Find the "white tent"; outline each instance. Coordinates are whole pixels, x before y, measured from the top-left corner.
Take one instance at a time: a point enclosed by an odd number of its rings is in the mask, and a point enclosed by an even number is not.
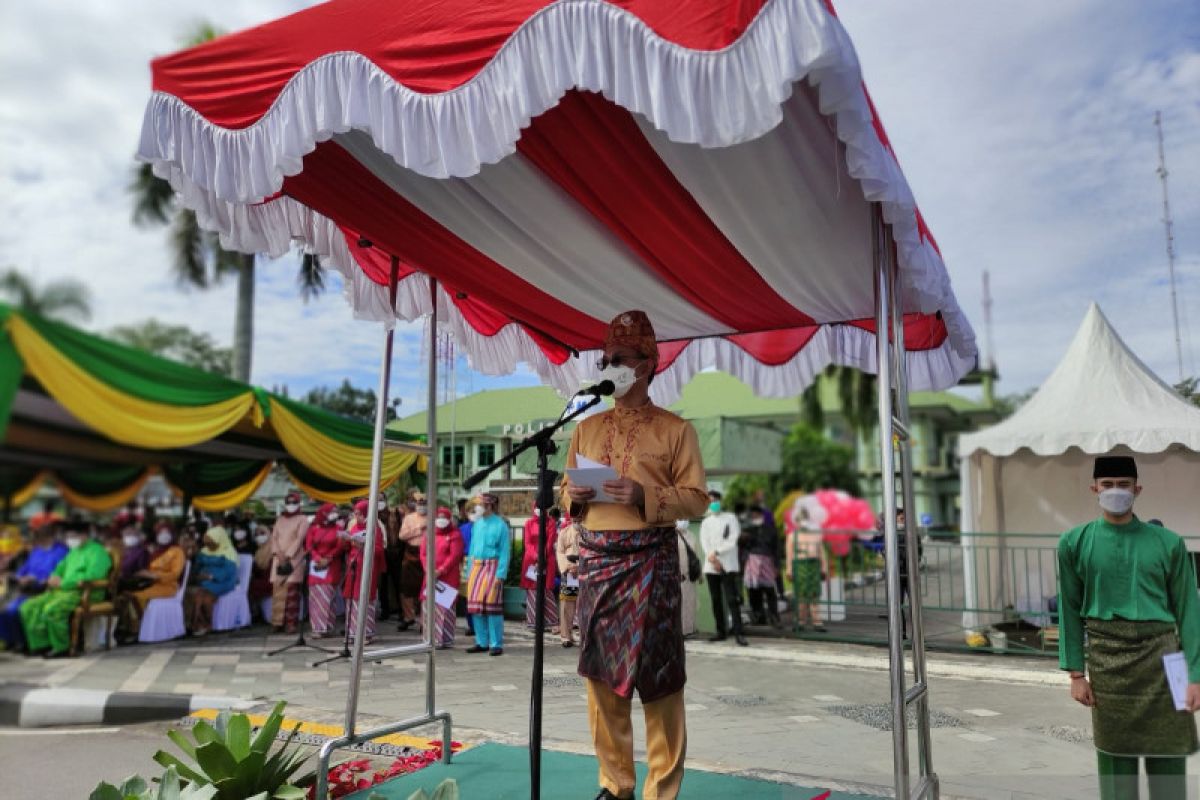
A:
[[[1099,515],[1095,497],[1088,490],[1094,456],[1104,454],[1135,455],[1143,490],[1135,509],[1143,519],[1158,518],[1169,528],[1185,536],[1200,536],[1200,409],[1188,403],[1150,371],[1117,335],[1097,305],[1092,304],[1063,359],[1035,395],[1010,418],[992,427],[959,438],[966,615],[963,624],[972,631],[999,618],[997,610],[1010,606],[1021,612],[1046,612],[1046,601],[1056,593],[1055,549],[1059,533]],[[1200,550],[1200,540],[1191,540],[1188,547]]]

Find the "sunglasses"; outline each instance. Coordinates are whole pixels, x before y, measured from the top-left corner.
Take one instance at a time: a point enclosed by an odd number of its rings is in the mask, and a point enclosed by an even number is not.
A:
[[[597,368],[601,370],[605,369],[610,365],[615,367],[626,366],[630,366],[641,363],[647,360],[646,357],[638,355],[631,356],[627,355],[615,354],[610,358],[606,356],[599,358],[596,362]]]

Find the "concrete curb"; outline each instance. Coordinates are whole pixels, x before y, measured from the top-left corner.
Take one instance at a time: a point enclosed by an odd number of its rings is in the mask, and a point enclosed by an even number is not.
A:
[[[46,687],[28,684],[7,684],[0,687],[0,724],[24,727],[42,727],[68,725],[130,724],[148,721],[178,719],[202,708],[243,708],[252,704],[237,698],[181,694],[116,692],[62,687]]]

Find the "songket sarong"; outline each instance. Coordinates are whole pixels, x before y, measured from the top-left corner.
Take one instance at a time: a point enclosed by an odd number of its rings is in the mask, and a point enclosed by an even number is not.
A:
[[[581,651],[578,671],[581,676],[605,683],[619,696],[630,699],[635,689],[645,704],[681,691],[686,681],[681,615],[680,568],[674,527],[627,531],[590,531],[580,526],[579,597],[578,611],[581,634]]]
[[[310,584],[308,586],[309,614],[313,632],[317,634],[326,634],[333,631],[336,621],[333,605],[334,598],[337,593],[337,587],[333,584]]]
[[[481,561],[473,561],[468,577],[467,596],[468,614],[490,616],[503,614],[503,577],[497,575],[498,559],[488,559]]]
[[[378,597],[372,599],[367,608],[364,633],[364,641],[369,641],[375,638],[377,627]],[[347,623],[351,640],[357,634],[357,610],[359,606],[357,599],[347,600]]]
[[[810,600],[819,598],[821,594],[821,575],[819,558],[800,558],[793,561],[793,577],[795,584],[795,590],[797,598]]]
[[[1198,750],[1197,730],[1193,715],[1185,711],[1175,711],[1161,656],[1181,650],[1174,624],[1164,622],[1087,619],[1086,623],[1088,675],[1096,701],[1092,713],[1095,748],[1110,755],[1176,757],[1192,754]]]
[[[447,609],[435,603],[435,622],[433,642],[436,647],[450,647],[454,642],[457,615],[454,607]],[[420,621],[424,627],[426,618],[423,613]]]
[[[543,596],[545,630],[550,630],[558,626],[559,618],[558,608],[553,587],[548,586]],[[526,589],[526,625],[531,628],[535,627],[536,601],[536,589]]]
[[[749,554],[743,572],[743,584],[747,589],[760,588],[775,588],[777,570],[771,557],[767,555],[755,554]]]

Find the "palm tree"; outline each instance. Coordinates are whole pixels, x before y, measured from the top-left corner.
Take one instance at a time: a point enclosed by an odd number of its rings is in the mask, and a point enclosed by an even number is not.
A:
[[[808,424],[821,429],[824,424],[824,409],[821,398],[823,386],[836,382],[837,402],[844,420],[851,431],[857,434],[869,433],[877,425],[876,376],[851,368],[831,365],[800,395],[801,417]]]
[[[169,240],[173,255],[173,271],[180,286],[204,289],[216,284],[232,273],[237,275],[237,295],[233,344],[233,378],[246,382],[250,380],[253,337],[255,274],[255,256],[225,250],[220,246],[217,235],[200,228],[194,212],[179,205],[176,195],[167,181],[155,176],[149,163],[137,166],[129,188],[134,198],[133,221],[140,226],[170,225]],[[301,296],[306,302],[324,291],[323,269],[315,255],[303,254],[298,275]],[[200,23],[184,44],[190,47],[218,38],[223,33],[209,23]]]
[[[91,318],[91,293],[86,285],[73,279],[63,279],[49,282],[39,287],[28,277],[16,269],[11,267],[0,275],[0,293],[7,297],[15,307],[24,312],[48,318],[73,318],[86,321]]]

